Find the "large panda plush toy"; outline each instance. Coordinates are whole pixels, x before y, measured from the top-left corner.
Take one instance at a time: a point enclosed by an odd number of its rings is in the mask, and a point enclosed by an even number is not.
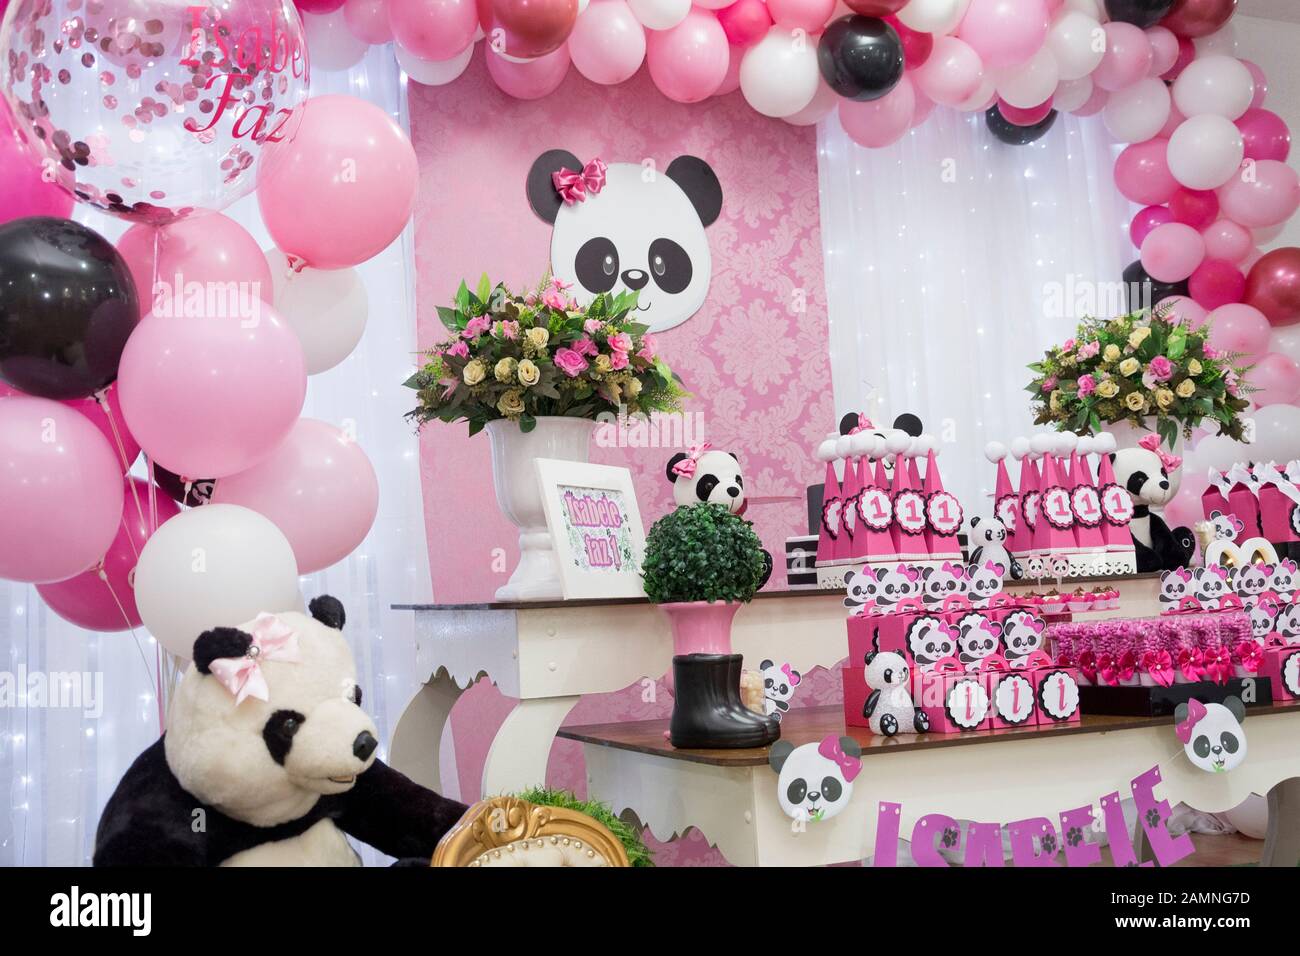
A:
[[[166,734],[136,759],[110,798],[99,823],[93,860],[96,866],[353,866],[361,863],[347,836],[406,862],[428,865],[439,839],[460,819],[466,807],[428,790],[376,759],[377,729],[362,707],[352,655],[342,635],[344,611],[340,601],[324,595],[310,602],[310,616],[296,612],[264,614],[240,628],[222,627],[204,632],[195,640],[192,662],[171,700]]]
[[[675,453],[666,464],[666,476],[673,485],[674,502],[680,507],[687,507],[704,502],[725,505],[734,515],[743,516],[747,505],[743,476],[738,458],[732,453],[712,450],[708,442],[694,447],[688,452]],[[765,567],[759,586],[763,587],[770,578],[773,568],[771,553],[764,549]]]
[[[645,164],[605,163],[597,157],[584,164],[567,150],[553,149],[536,158],[526,182],[530,205],[539,217],[552,224],[551,259],[552,275],[572,285],[574,297],[584,305],[600,293],[637,291],[638,319],[656,332],[676,327],[694,315],[706,300],[711,276],[711,257],[705,229],[718,218],[722,205],[722,189],[715,173],[706,161],[690,155],[677,157],[662,171]]]
[[[1142,447],[1122,449],[1110,455],[1117,483],[1128,491],[1135,507],[1129,526],[1135,549],[1136,565],[1139,572],[1168,571],[1187,566],[1195,551],[1195,539],[1190,529],[1182,527],[1171,530],[1154,508],[1161,509],[1173,498],[1177,488],[1166,466],[1167,456],[1162,457],[1158,452]]]

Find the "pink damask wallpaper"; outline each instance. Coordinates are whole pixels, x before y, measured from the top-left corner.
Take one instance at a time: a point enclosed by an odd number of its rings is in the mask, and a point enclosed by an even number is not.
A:
[[[448,301],[462,277],[473,280],[482,272],[516,286],[533,285],[547,269],[551,227],[532,214],[525,195],[525,177],[535,157],[549,148],[566,148],[585,162],[596,155],[610,163],[653,159],[661,170],[679,154],[699,155],[713,167],[723,187],[723,212],[707,233],[714,261],[709,298],[694,319],[659,335],[661,352],[694,394],[687,407],[700,415],[705,439],[740,456],[750,499],[777,499],[752,505],[747,514],[778,563],[773,583],[780,583],[784,537],[806,530],[805,487],[822,477],[809,451],[833,425],[814,131],[757,116],[736,93],[691,106],[671,102],[656,91],[645,72],[617,87],[595,87],[572,70],[557,92],[537,102],[518,101],[500,92],[488,77],[481,49],[465,75],[447,87],[410,86],[411,133],[422,168],[416,218],[417,307],[422,348],[444,336],[433,306]],[[516,560],[516,536],[495,505],[486,435],[467,440],[463,427],[432,424],[421,433],[421,464],[433,589],[438,602],[489,600]],[[452,718],[463,799],[474,800],[486,747],[511,704],[482,685],[463,698]],[[664,464],[676,449],[593,449],[593,459],[631,468],[646,526],[673,506]],[[570,717],[571,724],[668,716],[669,696],[644,704],[639,688],[582,701]],[[581,749],[561,742],[551,754],[550,782],[582,789]],[[810,680],[801,703],[829,702],[838,676]],[[663,862],[700,844],[697,838],[664,851]],[[497,548],[506,550],[506,562],[492,559]]]

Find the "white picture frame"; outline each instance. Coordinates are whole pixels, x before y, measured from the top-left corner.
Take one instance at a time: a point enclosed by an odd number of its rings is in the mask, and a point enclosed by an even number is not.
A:
[[[645,533],[631,475],[628,468],[538,457],[535,468],[548,529],[560,572],[564,599],[635,598],[646,596],[641,575],[645,551]]]

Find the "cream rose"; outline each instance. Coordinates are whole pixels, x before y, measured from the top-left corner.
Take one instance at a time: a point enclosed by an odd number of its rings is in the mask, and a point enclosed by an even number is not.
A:
[[[604,354],[596,355],[593,365],[597,372],[604,373],[611,371],[612,366],[610,356]]]
[[[497,404],[498,410],[507,417],[515,417],[521,415],[524,410],[523,393],[518,389],[511,389],[504,393]]]
[[[1140,362],[1132,357],[1124,359],[1119,365],[1118,369],[1121,374],[1125,376],[1131,376],[1140,369]]]
[[[1195,394],[1196,386],[1194,382],[1190,379],[1184,379],[1177,387],[1175,391],[1178,396],[1182,398],[1190,398]]]
[[[1103,355],[1105,361],[1113,363],[1119,359],[1121,355],[1121,349],[1115,344],[1106,345]]]
[[[642,390],[642,385],[640,381],[634,378],[629,381],[626,386],[626,391],[629,397],[635,397],[639,395]]]
[[[1119,386],[1113,381],[1108,380],[1098,384],[1096,390],[1097,395],[1104,399],[1114,398],[1119,392]]]
[[[466,384],[472,386],[479,384],[485,379],[487,372],[485,365],[481,360],[476,359],[467,364],[463,372],[463,379]]]
[[[1132,411],[1141,411],[1146,407],[1146,402],[1141,393],[1136,391],[1128,394],[1124,401],[1125,406]]]
[[[523,359],[518,364],[517,372],[519,382],[526,387],[530,387],[537,384],[540,378],[540,370],[534,362],[528,359]]]
[[[1175,398],[1174,393],[1167,388],[1159,388],[1155,394],[1157,405],[1162,409],[1167,409],[1171,407]]]
[[[502,383],[508,383],[513,381],[516,361],[513,357],[506,357],[499,360],[495,366],[494,373],[496,380]]]
[[[1202,372],[1203,367],[1200,361],[1196,359],[1191,359],[1188,365],[1188,373],[1193,376],[1198,375]]]
[[[527,330],[526,335],[528,343],[537,349],[544,349],[547,345],[549,341],[549,332],[547,328],[541,327],[535,327]]]
[[[1151,335],[1151,331],[1149,327],[1141,326],[1132,331],[1128,339],[1128,343],[1131,348],[1136,349]]]

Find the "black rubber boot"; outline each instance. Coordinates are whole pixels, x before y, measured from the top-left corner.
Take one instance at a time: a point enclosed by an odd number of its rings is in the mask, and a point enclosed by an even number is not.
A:
[[[697,749],[741,749],[767,746],[780,737],[780,724],[775,719],[749,711],[740,700],[739,689],[742,657],[738,654],[692,654],[673,656],[674,706],[670,724],[670,741],[674,747]]]

